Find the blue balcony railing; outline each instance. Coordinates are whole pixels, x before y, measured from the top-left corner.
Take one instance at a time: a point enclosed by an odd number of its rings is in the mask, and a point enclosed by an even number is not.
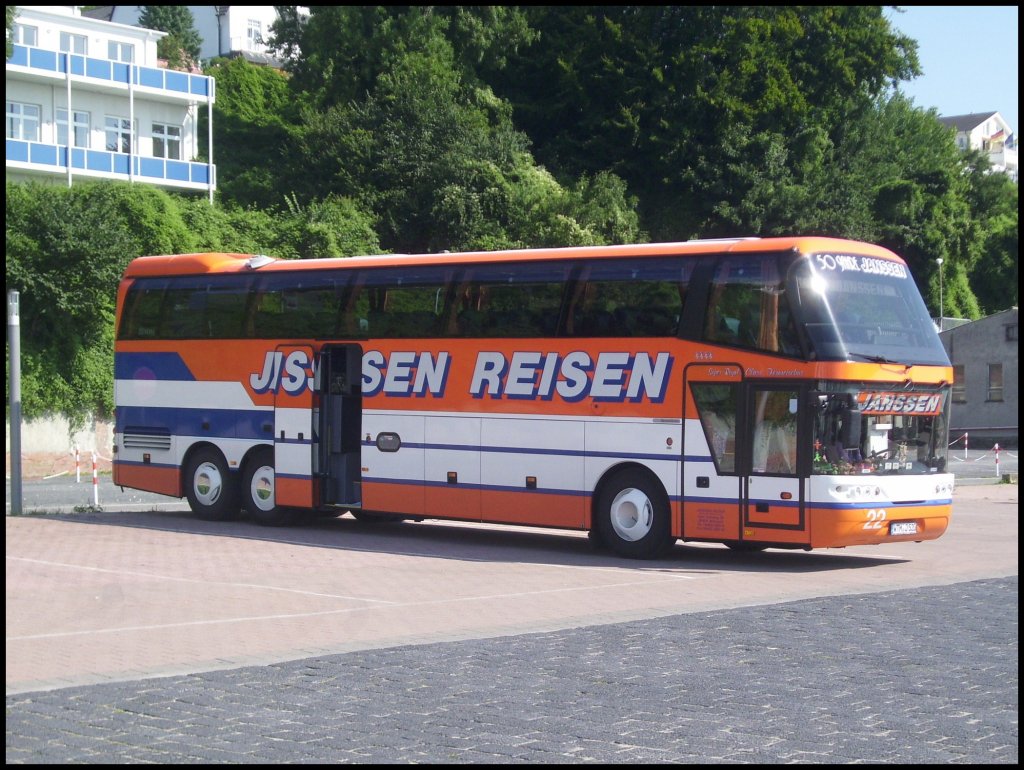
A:
[[[80,148],[71,148],[71,172],[79,171],[86,172],[93,176],[128,179],[133,178],[151,183],[193,188],[210,186],[215,175],[215,167],[202,163],[153,158]],[[6,161],[8,165],[21,164],[23,168],[42,172],[63,173],[67,171],[68,161],[68,146],[54,145],[18,140],[6,139]]]
[[[203,100],[212,98],[214,91],[214,79],[207,76],[165,69],[146,67],[73,54],[69,56],[71,74],[100,82],[128,85],[133,79],[136,86],[143,87]],[[68,68],[68,54],[21,45],[15,45],[13,55],[7,60],[8,64],[24,67],[44,73],[64,76]]]

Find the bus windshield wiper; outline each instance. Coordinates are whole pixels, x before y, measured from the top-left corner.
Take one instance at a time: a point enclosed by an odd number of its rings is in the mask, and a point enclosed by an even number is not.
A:
[[[852,357],[857,357],[862,360],[878,363],[895,364],[905,366],[909,369],[913,364],[909,365],[904,362],[896,361],[880,355],[870,355],[857,352],[847,351],[848,355]]]

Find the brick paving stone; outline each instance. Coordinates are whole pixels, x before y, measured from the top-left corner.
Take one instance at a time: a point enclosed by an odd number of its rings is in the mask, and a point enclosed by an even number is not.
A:
[[[442,763],[475,764],[691,763],[718,764],[839,763],[1018,764],[1018,583],[1014,577],[861,596],[831,597],[774,605],[688,614],[554,632],[360,651],[263,666],[20,694],[7,697],[6,763]]]

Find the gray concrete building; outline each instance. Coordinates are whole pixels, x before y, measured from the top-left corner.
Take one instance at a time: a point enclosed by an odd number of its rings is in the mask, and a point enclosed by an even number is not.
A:
[[[1014,307],[990,316],[941,331],[940,336],[954,369],[953,401],[950,428],[950,440],[954,446],[963,446],[961,438],[967,433],[970,447],[990,447],[995,443],[1008,447],[1018,447],[1018,308]]]

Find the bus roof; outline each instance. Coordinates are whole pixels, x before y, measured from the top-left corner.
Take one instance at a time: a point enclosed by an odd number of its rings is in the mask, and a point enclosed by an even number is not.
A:
[[[272,272],[316,269],[451,264],[573,259],[580,258],[625,258],[666,255],[684,255],[697,256],[706,254],[778,251],[796,251],[800,253],[836,252],[878,257],[903,262],[898,256],[886,248],[864,242],[826,237],[798,237],[715,239],[678,242],[601,246],[569,247],[408,255],[404,254],[386,254],[370,256],[309,259],[276,259],[262,255],[216,252],[141,257],[133,260],[125,271],[125,278],[182,274],[232,273],[255,270]]]

